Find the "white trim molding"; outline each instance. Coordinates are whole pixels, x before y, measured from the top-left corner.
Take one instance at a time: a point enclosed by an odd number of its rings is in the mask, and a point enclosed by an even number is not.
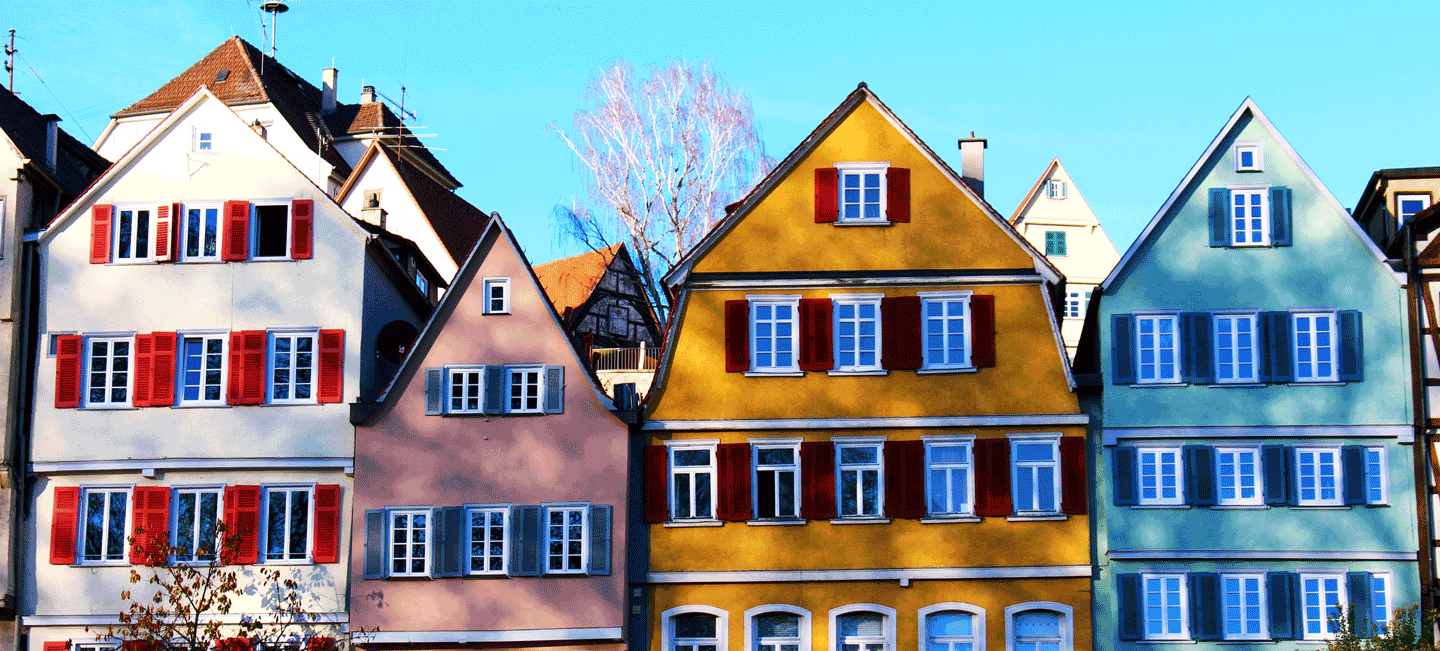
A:
[[[832,278],[793,278],[691,280],[688,289],[694,290],[777,289],[835,288],[861,286],[878,287],[930,286],[1020,284],[1040,284],[1044,278],[1038,274],[991,275],[969,275],[961,274],[942,276],[856,277]]]
[[[657,420],[644,422],[643,429],[654,431],[752,430],[810,429],[859,429],[1006,426],[1045,426],[1086,425],[1089,421],[1088,414],[1040,414],[973,416],[821,418],[702,420]]]
[[[888,651],[898,651],[896,647],[896,610],[886,606],[870,603],[858,603],[842,606],[829,610],[829,651],[840,651],[841,645],[841,638],[837,621],[838,617],[842,615],[861,612],[877,613],[885,616],[884,631],[885,644],[884,648]]]
[[[68,626],[66,627],[120,625],[118,615],[92,614],[90,615],[20,615],[20,625],[33,627],[48,626]],[[246,620],[252,620],[266,622],[279,622],[279,619],[266,619],[275,613],[230,613],[228,614],[211,614],[201,615],[201,622],[217,622],[221,624],[239,624]],[[316,612],[317,619],[312,620],[307,616],[300,618],[288,618],[285,622],[325,624],[345,624],[349,623],[348,612]]]
[[[672,620],[673,616],[696,613],[717,616],[716,629],[717,649],[729,649],[728,640],[729,625],[728,618],[728,611],[723,609],[704,605],[683,605],[664,610],[660,616],[660,622],[662,649],[667,650],[674,648]],[[614,629],[618,633],[620,629]]]
[[[754,616],[772,613],[784,613],[797,615],[800,619],[799,624],[799,648],[803,650],[812,648],[812,633],[811,614],[809,610],[799,607],[786,604],[768,604],[751,608],[744,611],[744,626],[745,644],[744,649],[755,649]],[[674,648],[667,644],[661,648],[666,650]],[[727,648],[722,644],[721,648]]]
[[[825,581],[922,580],[1050,578],[1088,578],[1092,576],[1091,565],[1052,565],[1042,566],[918,568],[809,570],[757,570],[650,572],[646,580],[653,584],[757,583]]]
[[[159,470],[248,470],[287,469],[342,470],[346,475],[353,474],[354,457],[282,457],[278,458],[183,458],[68,461],[54,462],[32,462],[29,466],[29,472],[37,473],[139,472],[148,476]]]
[[[1398,443],[1409,444],[1414,442],[1414,428],[1409,425],[1358,425],[1352,426],[1323,425],[1319,426],[1261,426],[1205,427],[1105,428],[1102,433],[1104,446],[1114,446],[1121,439],[1203,439],[1229,438],[1255,439],[1270,438],[1396,438]]]
[[[1316,560],[1339,561],[1417,561],[1417,551],[1357,551],[1301,550],[1270,551],[1266,550],[1110,550],[1106,555],[1113,560]]]
[[[595,627],[588,628],[532,629],[489,631],[383,631],[364,634],[364,644],[449,644],[564,641],[568,642],[607,641],[622,641],[622,627]]]
[[[1062,615],[1060,651],[1072,651],[1074,647],[1074,635],[1073,631],[1074,621],[1073,608],[1065,604],[1054,602],[1034,601],[1007,606],[1004,611],[1006,651],[1015,651],[1015,637],[1013,627],[1014,616],[1022,612],[1034,610],[1048,610],[1057,612]]]
[[[985,651],[986,645],[986,612],[984,608],[963,602],[945,602],[935,604],[919,609],[917,613],[918,647],[920,651],[927,649],[928,637],[928,616],[935,613],[946,612],[962,612],[974,616],[974,635],[976,641],[972,651]]]

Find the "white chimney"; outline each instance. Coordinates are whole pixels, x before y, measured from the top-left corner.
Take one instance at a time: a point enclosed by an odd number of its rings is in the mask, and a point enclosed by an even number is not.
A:
[[[987,139],[981,138],[975,138],[973,131],[970,138],[963,138],[959,140],[959,147],[961,151],[961,174],[964,181],[971,186],[980,197],[984,199],[984,151],[988,146]]]
[[[374,86],[362,86],[361,103],[374,103],[376,100],[376,94]]]
[[[55,173],[58,160],[58,123],[61,119],[58,115],[52,114],[48,114],[41,117],[46,123],[45,168],[52,173]]]
[[[336,107],[336,101],[338,69],[331,67],[323,69],[322,76],[322,101],[321,110],[322,114],[328,114],[333,112]]]

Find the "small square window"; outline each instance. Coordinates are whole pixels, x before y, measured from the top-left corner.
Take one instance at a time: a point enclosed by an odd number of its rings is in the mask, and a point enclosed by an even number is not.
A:
[[[886,175],[889,163],[836,163],[839,179],[839,222],[883,222],[886,218]]]
[[[1235,171],[1240,172],[1263,171],[1263,150],[1261,144],[1257,142],[1241,142],[1234,145]]]
[[[1047,183],[1047,195],[1049,199],[1066,199],[1066,182],[1062,180],[1049,180]]]
[[[218,149],[218,143],[215,132],[212,128],[206,127],[195,127],[193,131],[192,153],[203,154],[210,154],[217,153]]]
[[[485,302],[484,314],[508,314],[510,310],[510,279],[506,277],[496,277],[494,278],[485,278],[483,282]]]
[[[289,203],[279,204],[257,204],[253,206],[254,216],[255,243],[254,244],[255,258],[290,258],[290,207]]]
[[[1063,231],[1045,231],[1045,252],[1046,256],[1066,256],[1066,233]]]
[[[1396,194],[1395,200],[1397,224],[1402,225],[1416,214],[1431,206],[1431,195],[1427,193],[1411,193],[1409,194]]]

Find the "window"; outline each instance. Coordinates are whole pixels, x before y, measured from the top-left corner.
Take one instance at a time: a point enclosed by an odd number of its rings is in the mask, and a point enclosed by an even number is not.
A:
[[[798,461],[798,444],[789,443],[785,444],[754,444],[756,518],[762,519],[794,519],[798,517],[798,508],[797,504],[799,468]]]
[[[789,372],[798,371],[796,337],[796,318],[798,310],[798,297],[766,298],[751,298],[751,329],[752,371],[761,372]]]
[[[87,356],[88,378],[87,407],[115,407],[130,406],[130,359],[132,343],[132,337],[91,337],[87,339],[89,351]]]
[[[923,369],[929,370],[970,368],[971,335],[968,324],[970,297],[969,292],[921,292],[924,324],[924,336]]]
[[[225,335],[186,335],[181,338],[181,350],[180,405],[216,405],[225,404],[224,385],[226,357],[225,352]]]
[[[1224,640],[1256,640],[1267,639],[1265,611],[1265,573],[1226,573],[1221,575],[1221,600]]]
[[[469,531],[469,574],[505,574],[507,570],[508,549],[507,536],[509,508],[473,508],[468,511]]]
[[[1216,380],[1222,383],[1252,383],[1257,381],[1255,346],[1255,314],[1216,314],[1214,318],[1215,338]]]
[[[569,573],[585,573],[587,565],[588,529],[587,514],[589,510],[584,504],[576,506],[546,506],[546,573],[554,574]]]
[[[387,511],[390,522],[391,541],[390,550],[391,576],[430,576],[428,551],[430,543],[431,509],[418,509],[392,510]]]
[[[1056,180],[1052,179],[1047,182],[1047,197],[1050,199],[1066,199],[1066,182],[1062,180]]]
[[[180,249],[182,253],[181,259],[185,261],[210,261],[219,260],[218,243],[220,239],[220,205],[199,205],[185,204],[184,209],[184,223],[180,235],[182,240]]]
[[[1384,447],[1368,447],[1365,454],[1366,464],[1365,472],[1366,500],[1367,504],[1388,504],[1388,497],[1386,451]]]
[[[315,355],[315,332],[300,333],[271,333],[271,369],[271,403],[312,403],[316,401],[312,390]]]
[[[1390,574],[1373,573],[1371,577],[1372,591],[1372,610],[1371,617],[1373,622],[1380,627],[1388,627],[1390,620],[1390,601],[1389,594]]]
[[[1144,594],[1144,638],[1150,640],[1181,640],[1189,638],[1188,627],[1188,613],[1185,573],[1173,574],[1142,574]]]
[[[837,371],[881,371],[879,346],[880,338],[880,295],[861,297],[853,296],[832,296],[834,304],[836,343],[835,350]]]
[[[629,337],[629,309],[625,306],[613,306],[609,308],[609,330],[612,334],[623,337]]]
[[[115,233],[112,260],[116,262],[129,261],[144,261],[149,259],[152,206],[134,206],[116,205],[114,211]]]
[[[837,642],[839,651],[893,651],[888,639],[886,615],[880,613],[870,612],[854,612],[840,615],[836,619],[839,634]]]
[[[485,371],[483,366],[463,366],[461,367],[445,367],[448,373],[449,399],[448,413],[483,413],[483,380]]]
[[[919,612],[923,629],[922,650],[927,651],[980,651],[984,645],[984,633],[983,610],[959,604],[943,604],[923,609]],[[972,608],[974,612],[947,609],[947,607],[963,607]]]
[[[130,488],[85,488],[84,493],[83,525],[81,546],[83,551],[82,563],[124,563],[126,559],[127,541],[128,507]]]
[[[1340,506],[1343,502],[1340,486],[1340,450],[1335,448],[1296,448],[1297,504],[1301,506]]]
[[[1269,246],[1268,186],[1231,186],[1231,223],[1234,246]]]
[[[178,562],[208,562],[214,560],[219,546],[217,524],[220,513],[222,489],[218,488],[176,488],[174,495],[174,522],[172,526],[173,535],[174,559]]]
[[[264,553],[264,560],[268,562],[305,561],[309,559],[308,550],[311,510],[311,487],[267,487],[264,491],[265,503],[266,533]]]
[[[1083,310],[1080,292],[1069,292],[1067,298],[1065,318],[1072,319],[1083,317]],[[1085,302],[1088,303],[1088,295]]]
[[[931,516],[961,516],[972,515],[974,511],[973,495],[972,441],[926,441],[927,467],[926,489],[928,512]]]
[[[509,314],[510,281],[509,277],[497,277],[495,278],[485,278],[483,282],[486,303],[484,311],[485,314]]]
[[[200,153],[205,154],[212,153],[216,153],[216,143],[215,134],[212,129],[201,127],[196,127],[194,131],[194,139],[192,149],[193,153]]]
[[[674,519],[713,519],[713,499],[712,484],[715,473],[714,452],[713,447],[671,447],[669,451],[671,458],[672,481],[671,510]]]
[[[1258,506],[1263,504],[1263,495],[1260,488],[1260,456],[1257,448],[1227,448],[1223,447],[1216,450],[1217,477],[1217,504],[1235,506]]]
[[[254,213],[253,220],[255,232],[254,258],[290,258],[290,203],[265,204],[256,203],[253,207]]]
[[[542,386],[541,382],[542,366],[526,366],[510,367],[506,366],[509,377],[509,413],[542,413]]]
[[[425,278],[422,272],[416,271],[414,275],[414,281],[417,288],[420,292],[428,297],[429,295],[429,283]]]
[[[1336,321],[1334,313],[1308,313],[1299,312],[1292,314],[1292,320],[1294,324],[1295,368],[1295,378],[1297,382],[1337,381],[1337,365],[1334,361],[1334,338]]]
[[[839,222],[884,222],[886,205],[885,178],[889,163],[837,163],[840,189],[840,207]]]
[[[767,613],[754,616],[753,620],[754,632],[754,651],[801,651],[801,616],[791,613]]]
[[[1142,505],[1179,505],[1184,503],[1179,481],[1181,464],[1181,450],[1177,448],[1137,448],[1140,476],[1138,503]]]
[[[719,628],[717,624],[718,617],[712,614],[694,613],[686,613],[669,617],[671,651],[717,651],[719,647]]]
[[[1043,438],[1011,438],[1012,454],[1012,483],[1014,494],[1014,508],[1017,515],[1057,515],[1059,510],[1057,496],[1059,492],[1058,453],[1059,437],[1047,435]]]
[[[881,517],[881,470],[880,443],[860,444],[837,443],[839,470],[837,474],[840,517]]]
[[[1059,612],[1040,610],[1032,610],[1015,614],[1012,621],[1012,641],[1014,651],[1057,651],[1068,647],[1068,626],[1065,626],[1066,617]]]
[[[1066,233],[1063,231],[1045,231],[1045,252],[1046,256],[1066,256]]]
[[[1172,383],[1178,381],[1177,315],[1172,314],[1167,315],[1137,315],[1138,336],[1137,341],[1140,383]]]
[[[1238,142],[1234,148],[1235,161],[1234,159],[1235,172],[1247,171],[1263,171],[1263,161],[1261,144],[1257,142]]]
[[[1397,223],[1401,225],[1416,214],[1429,207],[1431,203],[1431,196],[1426,192],[1425,194],[1397,194],[1395,199]]]
[[[1330,639],[1334,632],[1331,628],[1330,618],[1345,611],[1347,604],[1343,574],[1300,573],[1303,626],[1303,639]]]

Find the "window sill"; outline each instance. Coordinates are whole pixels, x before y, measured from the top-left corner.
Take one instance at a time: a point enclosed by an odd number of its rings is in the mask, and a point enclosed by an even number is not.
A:
[[[302,261],[287,256],[283,257],[260,257],[252,256],[247,258],[244,262],[298,262]]]
[[[1136,510],[1187,510],[1192,508],[1192,505],[1184,504],[1137,504],[1129,507]]]
[[[893,226],[895,222],[891,222],[887,220],[850,220],[852,221],[837,220],[833,225],[843,227],[886,227]]]
[[[308,559],[301,560],[297,559],[277,559],[275,560],[261,559],[259,564],[280,566],[281,565],[289,566],[306,565],[312,565],[316,564],[312,560]],[[397,578],[414,578],[412,577],[394,577]]]
[[[1250,505],[1246,504],[1234,504],[1230,505],[1215,505],[1208,508],[1216,510],[1268,510],[1272,508],[1271,506],[1263,504]]]
[[[400,581],[431,580],[435,578],[429,575],[386,575],[385,580]]]
[[[869,517],[865,518],[839,518],[830,520],[830,524],[843,525],[860,525],[887,524],[891,522],[891,518],[882,518]]]
[[[508,315],[511,313],[508,311],[496,311],[492,312],[489,311],[481,313],[486,316],[503,315]]]
[[[802,526],[806,524],[807,520],[793,519],[776,519],[772,520],[750,520],[745,523],[749,526]]]
[[[1291,505],[1290,509],[1301,510],[1351,510],[1353,505]]]
[[[888,370],[876,369],[874,370],[836,370],[828,371],[828,375],[833,376],[883,376],[888,375]]]
[[[748,371],[743,374],[747,377],[803,377],[806,372],[798,371],[777,371],[773,372],[765,371]]]
[[[663,527],[670,528],[714,527],[720,527],[726,524],[722,521],[713,519],[697,519],[695,520],[690,520],[670,521],[663,523]]]
[[[1140,640],[1134,642],[1137,644],[1198,644],[1197,640],[1189,639],[1158,639],[1156,640]]]
[[[83,568],[110,567],[127,567],[131,566],[128,560],[116,560],[114,561],[84,561],[72,565],[72,567]],[[137,565],[136,567],[147,567],[145,566]]]
[[[978,372],[978,367],[958,367],[956,368],[923,368],[915,371],[917,375],[938,374],[973,373]]]
[[[1314,382],[1292,382],[1287,384],[1287,386],[1295,387],[1316,386],[1324,386],[1328,387],[1341,386],[1346,386],[1348,382],[1330,381],[1318,381]]]
[[[1160,383],[1134,383],[1127,386],[1133,388],[1170,388],[1185,387],[1189,386],[1189,383]]]
[[[236,406],[234,405],[230,405],[223,402],[218,403],[208,404],[181,404],[171,405],[170,408],[182,409],[205,408],[227,408]]]
[[[971,515],[961,515],[963,516],[943,517],[938,516],[923,518],[919,521],[923,524],[941,524],[964,523],[977,523],[982,521],[982,518]]]
[[[472,572],[456,578],[475,578],[479,579],[494,578],[508,578],[509,576],[508,572],[504,571],[498,572]]]
[[[86,405],[77,409],[84,410],[92,410],[96,411],[113,410],[137,410],[141,408],[128,405]]]
[[[1217,382],[1209,385],[1210,388],[1263,388],[1267,385],[1263,383],[1221,383]]]
[[[267,402],[255,406],[266,407],[284,407],[307,406],[313,406],[321,403],[315,402]]]
[[[1265,638],[1260,639],[1242,640],[1241,639],[1231,640],[1221,640],[1215,641],[1216,644],[1221,645],[1245,645],[1268,644],[1276,644],[1276,640]]]
[[[1051,515],[1023,515],[1007,516],[1006,520],[1013,522],[1029,522],[1052,521],[1065,521],[1069,519],[1069,515],[1059,514]]]
[[[176,262],[176,264],[223,264],[227,261],[218,258],[214,259],[206,259],[202,258],[200,259],[183,259]]]

